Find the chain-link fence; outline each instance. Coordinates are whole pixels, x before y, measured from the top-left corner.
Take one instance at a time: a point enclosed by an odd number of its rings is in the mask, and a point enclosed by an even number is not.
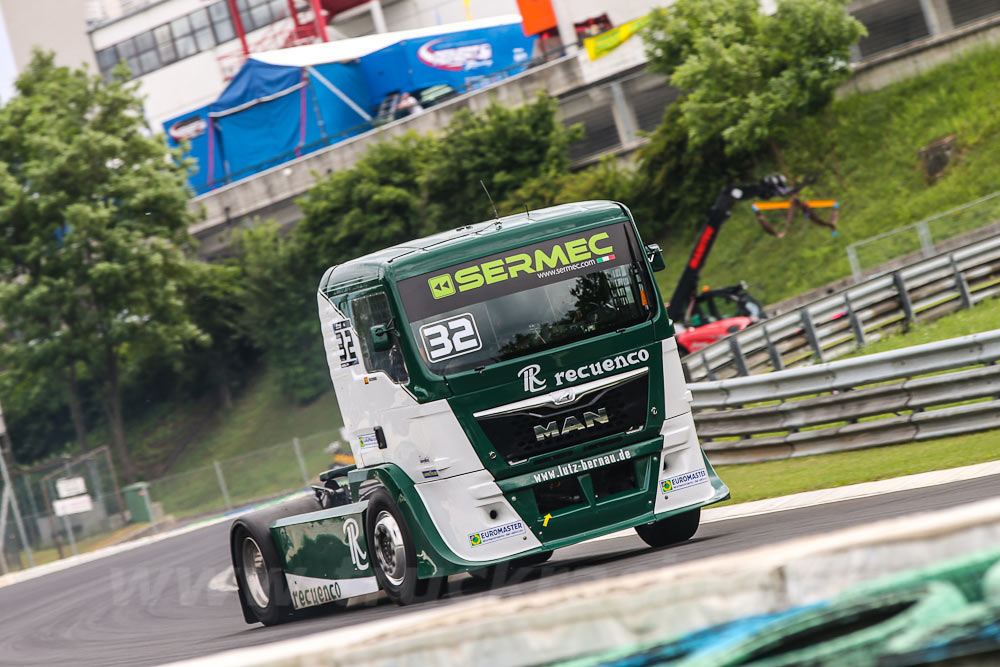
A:
[[[919,253],[924,257],[930,257],[938,253],[936,246],[942,241],[986,226],[1000,220],[1000,190],[963,205],[903,227],[853,243],[847,247],[848,258],[854,278],[859,281],[866,270],[897,258],[912,254]]]
[[[334,456],[347,448],[340,440],[340,431],[331,430],[250,452],[240,456],[216,461],[209,465],[153,480],[147,486],[154,522],[168,516],[177,519],[224,510],[229,510],[260,500],[307,487],[313,483],[318,483],[318,474],[334,465]]]
[[[10,474],[12,497],[3,504],[11,509],[0,520],[3,542],[3,557],[0,569],[12,570],[61,558],[98,547],[124,528],[127,518],[108,448],[101,447],[76,458],[50,462],[38,467]],[[20,534],[22,528],[31,556],[22,541]],[[13,511],[15,499],[20,521]]]
[[[5,484],[0,492],[0,574],[47,562],[158,531],[169,524],[228,511],[318,484],[318,473],[344,462],[350,451],[338,430],[330,430],[257,450],[182,472],[119,489],[109,451],[105,446],[77,458],[51,462],[31,470],[11,471],[9,493]],[[14,519],[14,500],[20,512],[20,523]],[[19,538],[22,525],[26,539]]]

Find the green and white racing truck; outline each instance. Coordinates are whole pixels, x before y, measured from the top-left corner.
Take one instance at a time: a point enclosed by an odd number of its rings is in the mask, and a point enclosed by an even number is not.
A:
[[[439,595],[446,576],[508,563],[541,563],[556,549],[633,526],[647,544],[661,546],[689,539],[699,527],[700,508],[730,496],[700,448],[673,333],[652,272],[664,267],[658,246],[642,246],[629,209],[616,202],[590,201],[532,211],[461,228],[379,251],[327,270],[318,288],[319,313],[331,376],[357,465],[324,472],[313,496],[236,518],[231,529],[231,554],[246,621],[274,624],[303,609],[381,591],[396,603],[407,604]]]

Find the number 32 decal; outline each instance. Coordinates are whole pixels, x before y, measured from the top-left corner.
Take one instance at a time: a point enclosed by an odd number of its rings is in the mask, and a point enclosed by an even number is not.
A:
[[[420,332],[429,362],[438,362],[482,349],[482,344],[474,318],[470,312],[426,324],[420,327]]]

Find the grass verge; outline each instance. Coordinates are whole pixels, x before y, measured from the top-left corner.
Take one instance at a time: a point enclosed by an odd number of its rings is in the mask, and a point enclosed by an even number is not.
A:
[[[915,345],[924,344],[996,329],[1000,324],[1000,298],[991,298],[978,303],[970,309],[956,312],[929,323],[918,323],[908,331],[891,335],[866,345],[849,356],[853,357],[885,352]]]
[[[848,452],[842,452],[760,463],[725,466],[721,466],[716,470],[732,491],[732,498],[721,505],[727,505],[809,491],[893,478],[918,473],[952,468],[991,461],[1000,460],[1000,431],[985,432],[924,442],[919,442]]]

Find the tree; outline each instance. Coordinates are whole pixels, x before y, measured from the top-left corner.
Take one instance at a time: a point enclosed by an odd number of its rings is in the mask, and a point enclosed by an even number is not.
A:
[[[438,229],[453,228],[493,217],[493,210],[480,182],[486,185],[494,201],[499,203],[507,199],[512,192],[532,178],[543,177],[555,178],[569,170],[568,146],[583,134],[580,126],[565,127],[558,117],[556,100],[541,92],[533,102],[513,109],[493,102],[482,114],[477,115],[465,109],[454,116],[438,145],[424,180],[426,189],[428,216]]]
[[[759,0],[679,0],[670,7],[654,11],[644,34],[651,69],[669,76],[672,83],[685,93],[677,103],[692,145],[698,146],[718,135],[723,139],[727,153],[754,152],[771,142],[776,149],[776,138],[799,117],[816,113],[829,103],[838,85],[850,75],[848,48],[865,34],[865,28],[845,11],[846,0],[779,0],[773,15],[761,14]]]
[[[280,387],[285,396],[297,403],[305,403],[314,399],[331,387],[317,314],[316,291],[321,275],[312,270],[300,248],[282,237],[275,224],[265,223],[246,230],[237,239],[241,277],[242,325],[255,345],[264,352],[265,361],[276,371]]]
[[[17,93],[0,111],[0,271],[0,319],[23,347],[44,351],[46,362],[62,369],[84,367],[95,386],[125,478],[131,482],[136,476],[125,435],[120,382],[129,359],[179,354],[187,342],[205,337],[190,319],[183,296],[191,277],[188,198],[183,167],[171,159],[162,137],[150,139],[136,85],[127,83],[127,70],[120,68],[109,83],[85,70],[55,67],[52,54],[37,53],[15,84]]]

